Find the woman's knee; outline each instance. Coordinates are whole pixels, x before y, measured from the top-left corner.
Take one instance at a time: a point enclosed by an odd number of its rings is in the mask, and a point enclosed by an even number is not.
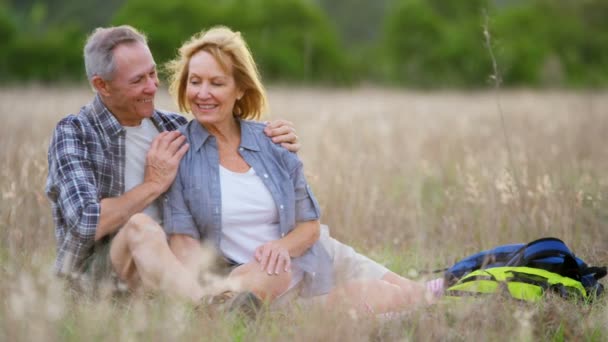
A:
[[[252,262],[242,265],[233,270],[230,275],[229,278],[239,279],[243,287],[253,292],[261,298],[267,300],[272,300],[276,298],[286,291],[287,291],[291,282],[291,273],[287,272],[283,272],[277,275],[274,274],[270,275],[268,273],[261,269],[261,265],[256,261],[252,261]]]

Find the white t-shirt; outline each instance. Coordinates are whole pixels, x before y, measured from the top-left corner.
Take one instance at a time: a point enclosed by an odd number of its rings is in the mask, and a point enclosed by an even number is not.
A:
[[[126,151],[125,168],[125,192],[142,183],[143,183],[146,163],[146,156],[152,142],[159,132],[152,121],[148,118],[144,118],[139,126],[131,127],[124,127],[126,131],[125,146]],[[162,225],[162,214],[159,203],[156,200],[142,211],[146,214]]]
[[[254,257],[255,249],[259,246],[270,241],[281,239],[279,228],[279,214],[271,194],[262,181],[256,174],[253,168],[244,173],[233,172],[220,165],[221,210],[222,224],[222,237],[220,245],[220,249],[225,256],[238,263],[246,263],[252,261]],[[292,279],[290,288],[303,279],[303,271],[292,264]]]

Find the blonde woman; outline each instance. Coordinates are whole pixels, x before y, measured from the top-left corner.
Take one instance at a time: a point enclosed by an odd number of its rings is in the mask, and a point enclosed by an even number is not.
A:
[[[263,134],[261,125],[250,120],[257,120],[267,107],[266,94],[250,51],[240,34],[225,27],[215,27],[194,36],[180,48],[178,57],[167,65],[172,74],[171,91],[181,110],[192,113],[195,119],[180,129],[191,147],[180,163],[178,173],[166,199],[164,228],[170,239],[171,248],[180,260],[193,270],[196,266],[201,240],[209,241],[235,267],[229,277],[240,280],[244,290],[252,291],[257,297],[271,301],[283,296],[322,297],[331,302],[346,300],[355,307],[374,312],[394,311],[432,301],[425,286],[401,277],[355,252],[350,248],[321,233],[319,206],[304,176],[302,163],[296,155],[276,145]],[[339,265],[353,262],[364,271],[341,284],[335,283],[334,274]]]

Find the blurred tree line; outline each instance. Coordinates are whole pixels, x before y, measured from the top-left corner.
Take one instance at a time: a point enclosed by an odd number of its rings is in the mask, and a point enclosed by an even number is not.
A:
[[[492,60],[485,44],[484,27],[486,20],[504,85],[516,86],[605,87],[608,81],[608,0],[260,0],[192,0],[170,1],[128,0],[0,0],[0,81],[37,81],[50,82],[80,80],[84,78],[82,48],[87,35],[97,26],[129,24],[145,32],[157,62],[161,64],[172,58],[183,41],[203,28],[221,24],[242,32],[253,52],[266,80],[296,83],[354,84],[368,82],[416,87],[486,87],[492,71]]]

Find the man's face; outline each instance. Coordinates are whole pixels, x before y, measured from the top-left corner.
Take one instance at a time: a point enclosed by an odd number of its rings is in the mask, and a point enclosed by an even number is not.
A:
[[[140,124],[142,119],[151,117],[154,111],[154,97],[159,84],[154,60],[148,46],[139,42],[122,44],[115,47],[113,52],[116,67],[111,80],[105,81],[105,92],[101,93],[105,104],[123,126],[136,126]]]

